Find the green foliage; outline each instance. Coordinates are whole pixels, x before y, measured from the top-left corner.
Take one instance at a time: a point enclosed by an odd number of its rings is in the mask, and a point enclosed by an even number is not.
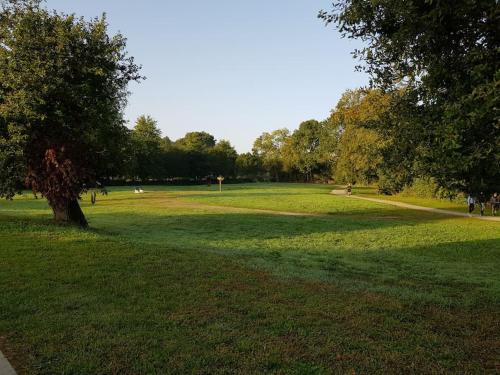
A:
[[[14,126],[10,130],[6,124],[1,128],[2,124],[0,119],[0,197],[3,196],[9,199],[12,199],[16,193],[20,193],[23,185],[26,174],[26,162],[24,153],[24,149],[26,146],[26,136],[19,132],[18,128]]]
[[[187,133],[185,137],[173,142],[167,137],[162,138],[157,122],[149,116],[141,116],[137,121],[136,125],[131,134],[132,167],[128,172],[127,177],[144,181],[151,180],[161,181],[168,178],[192,178],[201,181],[208,176],[222,175],[232,177],[235,173],[237,153],[230,143],[225,140],[216,142],[213,136],[205,132],[197,132]]]
[[[256,179],[260,173],[261,169],[260,160],[257,156],[251,153],[239,154],[236,160],[236,165],[237,177]]]
[[[274,131],[270,133],[266,132],[256,139],[253,146],[253,152],[261,161],[262,167],[266,173],[277,181],[280,179],[280,174],[283,170],[283,162],[282,153],[285,146],[286,142],[290,135],[289,129],[282,128]]]
[[[283,154],[288,157],[285,163],[289,168],[296,169],[305,176],[307,181],[312,181],[313,175],[316,174],[326,176],[330,174],[332,166],[332,156],[334,149],[335,138],[331,139],[327,129],[326,123],[313,120],[309,120],[300,124],[298,129],[294,131],[290,138],[288,153]]]
[[[236,160],[238,156],[236,151],[229,141],[225,140],[219,140],[210,152],[211,158],[211,171],[214,176],[221,175],[227,177],[234,177],[236,170]]]
[[[87,21],[74,16],[50,12],[40,7],[40,1],[1,1],[0,16],[0,164],[2,168],[0,187],[0,196],[11,197],[22,180],[29,188],[47,197],[54,210],[62,213],[67,210],[70,202],[75,202],[87,185],[91,186],[101,177],[116,173],[123,159],[121,151],[126,140],[126,130],[122,116],[122,111],[126,102],[128,82],[142,78],[138,75],[139,68],[126,53],[126,40],[120,33],[112,37],[108,36],[106,19],[102,17]]]
[[[163,174],[162,161],[162,147],[165,141],[161,137],[161,130],[158,128],[157,123],[152,117],[143,115],[138,118],[135,126],[131,134],[131,144],[133,155],[134,166],[132,170],[133,176],[145,180],[145,179],[154,178]]]
[[[444,199],[453,200],[458,198],[460,199],[465,198],[459,192],[455,191],[451,191],[444,188],[439,185],[434,178],[430,177],[425,177],[421,178],[417,178],[413,179],[412,184],[404,187],[400,194],[401,196],[405,196],[423,198],[427,198]]]
[[[189,132],[182,138],[176,141],[176,145],[180,148],[187,151],[204,152],[208,152],[214,147],[216,143],[215,139],[212,135],[205,132]]]
[[[349,90],[343,95],[329,119],[330,126],[338,129],[339,139],[336,152],[337,156],[335,168],[335,180],[341,183],[371,183],[378,180],[379,172],[383,159],[383,150],[389,143],[374,129],[374,125],[382,121],[383,116],[389,105],[389,98],[379,91]]]
[[[373,85],[394,93],[392,113],[392,120],[383,123],[382,130],[390,139],[397,140],[388,160],[392,166],[399,164],[412,169],[409,174],[433,176],[438,184],[451,190],[491,190],[500,187],[500,131],[499,58],[500,44],[498,36],[498,2],[494,0],[423,1],[406,2],[389,0],[372,1],[368,0],[343,0],[335,2],[332,13],[321,12],[320,16],[328,23],[334,22],[345,37],[362,39],[365,43],[365,47],[354,52],[364,63],[363,68],[371,75]]]
[[[415,196],[421,198],[438,198],[438,193],[439,187],[434,178],[415,178],[411,186],[407,186],[402,190],[401,195],[411,196]]]

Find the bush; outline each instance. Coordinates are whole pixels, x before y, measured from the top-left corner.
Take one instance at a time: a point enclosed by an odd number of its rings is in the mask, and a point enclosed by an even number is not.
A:
[[[411,185],[405,186],[401,193],[402,196],[411,196],[423,198],[436,198],[439,187],[433,178],[416,178]]]
[[[404,187],[400,194],[404,196],[410,196],[422,198],[430,198],[445,199],[450,200],[461,199],[463,195],[457,191],[453,191],[440,186],[438,184],[434,178],[428,177],[421,178],[417,178],[413,180],[412,184]]]
[[[391,176],[389,176],[386,174],[381,173],[379,177],[378,186],[378,190],[379,194],[390,195],[396,194],[397,193],[401,190],[402,186],[401,182]]]

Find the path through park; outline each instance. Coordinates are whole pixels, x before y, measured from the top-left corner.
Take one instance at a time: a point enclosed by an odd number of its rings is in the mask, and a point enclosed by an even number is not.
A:
[[[16,373],[10,364],[2,353],[1,351],[0,354],[0,375],[16,375]]]
[[[238,207],[221,205],[194,203],[183,201],[182,198],[172,197],[168,197],[170,198],[160,200],[162,203],[166,203],[170,206],[182,207],[198,209],[217,210],[221,210],[227,212],[240,212],[257,213],[284,216],[309,217],[328,217],[329,215],[313,213],[284,211],[264,209],[252,208]]]
[[[349,198],[351,198],[374,202],[377,203],[386,204],[408,209],[423,211],[440,214],[456,216],[463,217],[471,217],[483,220],[492,221],[500,221],[500,217],[485,216],[481,216],[476,214],[470,215],[466,213],[463,213],[449,210],[433,208],[409,204],[401,202],[386,200],[382,199],[365,197],[356,195],[350,195]],[[344,190],[337,189],[332,191],[331,194],[336,195],[347,196]]]

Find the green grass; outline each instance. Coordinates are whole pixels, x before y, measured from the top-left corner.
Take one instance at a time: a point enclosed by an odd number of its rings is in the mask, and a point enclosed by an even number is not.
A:
[[[482,373],[499,369],[500,309],[500,223],[431,214],[329,195],[331,187],[318,185],[280,184],[227,185],[221,194],[214,187],[149,187],[144,195],[134,195],[131,188],[116,188],[92,207],[84,195],[83,207],[92,227],[87,231],[52,225],[46,202],[26,196],[0,205],[0,347],[21,373],[85,373],[285,373],[310,374],[359,372],[364,373]],[[284,216],[258,210],[313,213],[317,216]]]

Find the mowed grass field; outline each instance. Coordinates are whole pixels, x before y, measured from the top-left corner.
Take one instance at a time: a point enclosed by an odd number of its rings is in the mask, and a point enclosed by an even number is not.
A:
[[[500,371],[500,223],[444,216],[330,195],[331,186],[290,184],[252,184],[227,186],[221,194],[216,187],[147,187],[145,194],[135,195],[132,188],[113,188],[107,197],[98,197],[97,205],[91,207],[89,195],[83,197],[82,205],[92,227],[87,231],[53,225],[47,203],[28,194],[10,202],[0,201],[0,348],[21,374],[114,374],[191,373],[214,374],[250,373],[303,374],[357,373],[495,373]]]

